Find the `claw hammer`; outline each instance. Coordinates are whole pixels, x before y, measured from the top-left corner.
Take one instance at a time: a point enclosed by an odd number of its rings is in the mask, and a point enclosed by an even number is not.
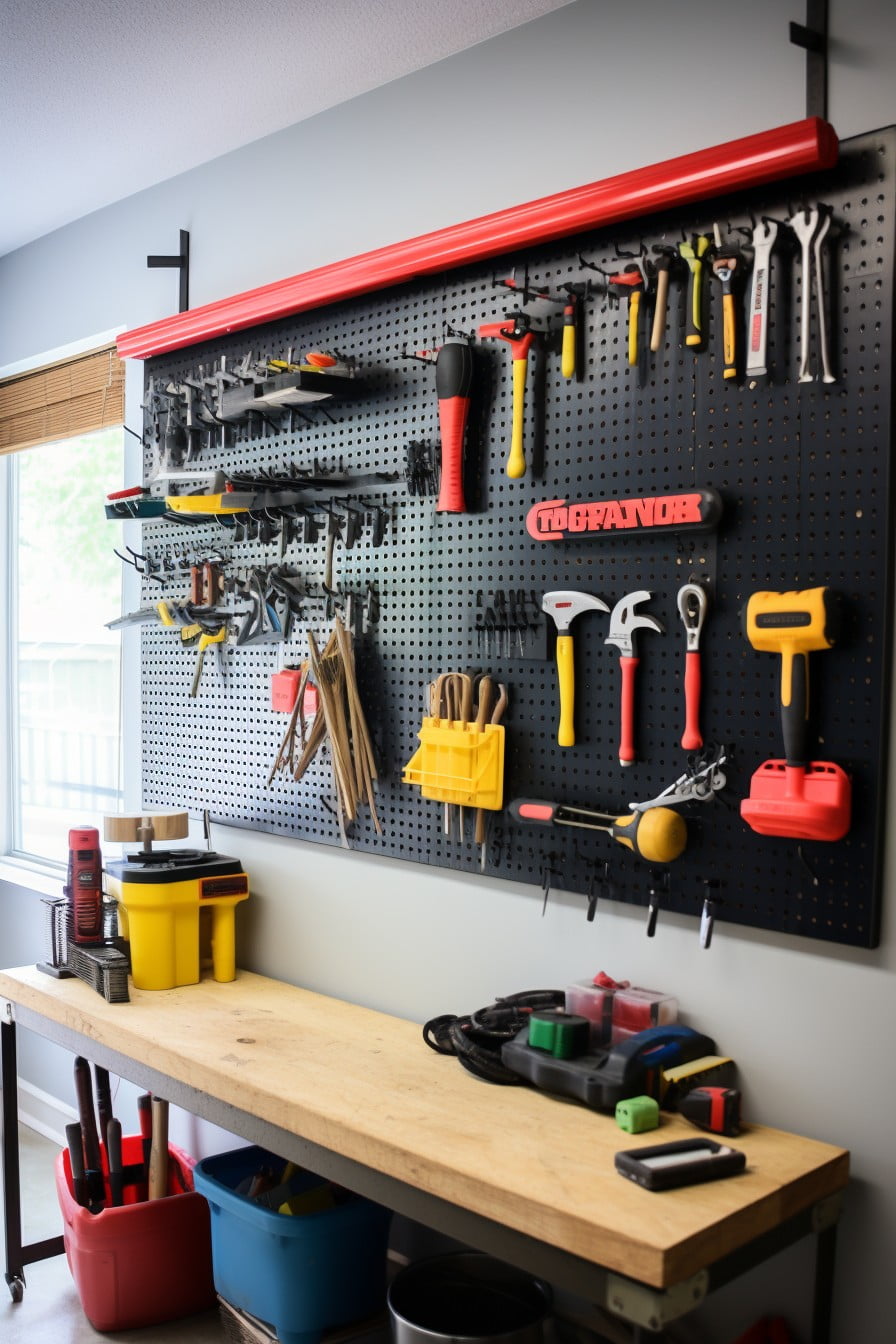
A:
[[[524,450],[524,413],[529,351],[534,343],[536,334],[526,313],[518,312],[507,317],[502,322],[479,325],[478,332],[480,337],[503,339],[510,344],[512,359],[513,387],[511,444],[506,470],[507,475],[512,478],[520,478],[525,474],[526,466]]]
[[[610,611],[608,605],[600,598],[576,590],[558,590],[543,594],[542,608],[554,621],[557,631],[556,656],[560,701],[560,719],[558,731],[558,744],[563,747],[575,745],[574,720],[574,662],[573,639],[570,629],[573,620],[585,610]]]
[[[620,665],[622,681],[621,704],[621,730],[619,750],[619,761],[621,766],[630,766],[637,759],[634,744],[634,714],[635,675],[639,662],[635,646],[635,634],[638,629],[650,629],[664,634],[664,626],[654,617],[647,614],[636,614],[635,608],[651,598],[650,591],[640,590],[629,594],[618,601],[612,611],[610,621],[610,633],[604,643],[616,645],[620,651]]]

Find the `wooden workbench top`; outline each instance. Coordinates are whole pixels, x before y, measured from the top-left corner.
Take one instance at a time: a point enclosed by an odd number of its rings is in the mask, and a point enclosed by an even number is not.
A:
[[[232,984],[205,980],[197,985],[160,991],[130,990],[131,1002],[112,1005],[78,979],[55,980],[31,967],[0,971],[0,996],[229,1104],[400,1181],[590,1261],[659,1288],[679,1282],[847,1185],[849,1153],[838,1147],[765,1127],[751,1126],[733,1143],[747,1154],[747,1171],[738,1177],[662,1193],[645,1192],[616,1173],[613,1158],[620,1148],[693,1136],[698,1132],[678,1117],[663,1116],[661,1130],[638,1136],[624,1134],[610,1117],[524,1086],[498,1087],[478,1080],[453,1060],[427,1048],[420,1025],[242,971]]]

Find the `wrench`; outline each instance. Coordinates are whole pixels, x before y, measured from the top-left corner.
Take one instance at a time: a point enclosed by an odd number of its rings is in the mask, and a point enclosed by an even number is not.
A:
[[[822,258],[822,248],[830,227],[833,211],[828,207],[819,206],[820,218],[818,228],[813,243],[813,249],[819,336],[819,344],[823,373],[822,381],[827,384],[834,383],[836,379],[830,367],[828,344],[827,315],[826,300],[824,289]]]
[[[748,347],[745,373],[748,378],[767,374],[766,360],[770,271],[770,257],[778,234],[778,223],[769,219],[764,219],[754,226],[752,238],[754,257],[749,308]]]
[[[708,605],[705,590],[698,584],[688,583],[679,590],[677,598],[678,611],[686,630],[685,696],[686,724],[681,740],[681,746],[688,751],[696,750],[704,744],[699,725],[700,696],[702,682],[699,643]]]
[[[801,246],[801,268],[802,286],[800,332],[801,356],[798,383],[805,383],[813,381],[813,376],[810,370],[810,359],[809,338],[811,295],[812,257],[811,248],[819,223],[819,212],[817,206],[797,211],[788,222],[795,234]]]

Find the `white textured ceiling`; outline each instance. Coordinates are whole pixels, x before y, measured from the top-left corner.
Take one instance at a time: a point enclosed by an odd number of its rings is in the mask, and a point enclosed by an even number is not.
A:
[[[247,0],[1,0],[0,5],[0,256],[92,211],[563,6],[571,0],[283,0],[270,6]]]

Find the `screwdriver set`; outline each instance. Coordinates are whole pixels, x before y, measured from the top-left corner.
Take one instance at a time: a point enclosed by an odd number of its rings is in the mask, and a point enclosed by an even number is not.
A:
[[[214,623],[189,605],[190,564],[143,573],[143,606],[166,601],[211,636],[225,627],[191,696],[196,656],[161,619],[142,621],[144,802],[151,808],[176,795],[183,806],[236,825],[532,885],[598,918],[604,897],[640,908],[658,936],[666,910],[692,916],[706,947],[714,930],[739,924],[868,947],[879,939],[890,677],[893,528],[891,473],[896,135],[892,128],[843,142],[836,168],[696,202],[313,309],[147,359],[142,553],[153,558],[187,546],[192,560],[222,557]],[[353,659],[375,767],[376,822],[365,808],[343,833],[328,754],[318,753],[301,776],[271,769],[283,744],[284,718],[270,707],[270,676],[309,659],[309,637],[323,648],[336,616],[355,633]],[[430,688],[446,674],[507,689],[500,735],[431,701]],[[503,781],[438,785],[447,753],[479,747],[501,736]],[[794,761],[790,688],[811,663],[812,692],[797,696],[807,718]],[[223,473],[223,481],[167,484],[158,473],[165,469]],[[334,394],[313,402],[277,401],[288,382],[294,394],[320,387]],[[338,379],[298,352],[334,352]],[[236,644],[249,605],[257,616],[252,639]],[[823,639],[827,609],[839,611],[837,638]]]

